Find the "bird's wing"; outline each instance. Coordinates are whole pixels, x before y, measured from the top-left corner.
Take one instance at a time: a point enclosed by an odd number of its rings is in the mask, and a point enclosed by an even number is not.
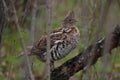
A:
[[[31,51],[34,53],[38,52],[38,54],[42,54],[42,53],[46,52],[47,48],[46,50],[47,42],[47,35],[45,34],[39,39],[40,40],[36,42],[33,47]],[[53,30],[55,31],[51,32],[50,37],[50,48],[52,48],[58,40],[62,40],[63,38],[63,33],[62,32],[58,30],[59,31],[55,30],[57,31]]]
[[[55,46],[57,44],[63,43],[63,40],[58,40],[54,42]]]

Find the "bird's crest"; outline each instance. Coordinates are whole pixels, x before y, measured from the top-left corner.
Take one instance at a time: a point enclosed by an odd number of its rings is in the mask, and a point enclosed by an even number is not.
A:
[[[74,11],[72,11],[68,13],[64,20],[70,19],[74,19],[75,17]]]
[[[74,11],[72,11],[68,13],[63,22],[65,24],[69,24],[67,23],[71,24],[74,24],[77,20],[76,21]]]

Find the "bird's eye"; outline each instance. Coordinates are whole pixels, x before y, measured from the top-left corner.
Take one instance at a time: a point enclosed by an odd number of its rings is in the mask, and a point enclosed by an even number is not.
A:
[[[69,21],[71,22],[73,20],[70,19]]]

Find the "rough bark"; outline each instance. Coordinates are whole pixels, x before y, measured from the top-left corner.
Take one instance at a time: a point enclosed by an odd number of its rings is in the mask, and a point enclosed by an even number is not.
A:
[[[81,70],[84,70],[89,64],[89,67],[94,64],[95,64],[98,59],[99,58],[101,57],[104,50],[104,47],[106,38],[105,38],[103,39],[102,39],[98,41],[94,44],[92,44],[85,49],[76,56],[65,62],[65,63],[58,67],[53,70],[51,74],[51,80],[67,80],[76,73]],[[111,36],[109,47],[110,47],[108,51],[109,51],[110,55],[111,54],[111,50],[120,46],[120,26],[118,25],[117,25],[112,33],[110,34]],[[92,51],[93,50],[95,51]]]

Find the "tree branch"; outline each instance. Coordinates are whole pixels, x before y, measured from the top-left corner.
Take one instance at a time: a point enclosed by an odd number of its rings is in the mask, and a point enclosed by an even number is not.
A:
[[[22,45],[23,50],[24,50],[26,62],[27,66],[30,79],[30,80],[34,80],[34,76],[33,76],[31,68],[31,64],[28,56],[27,55],[27,51],[26,47],[22,34],[20,26],[17,15],[15,5],[14,7],[14,2],[11,0],[9,1],[11,1],[11,5],[13,9],[14,19],[14,21],[15,23],[20,36],[20,38]]]
[[[86,66],[90,64],[90,66],[94,64],[95,64],[99,57],[101,57],[104,50],[104,47],[106,38],[102,39],[98,41],[93,45],[93,44],[89,46],[84,50],[81,52],[76,56],[65,62],[65,63],[58,67],[53,70],[51,74],[51,80],[67,80],[76,73],[81,70],[83,70],[87,67]],[[116,48],[120,46],[120,26],[118,25],[117,25],[113,32],[112,31],[111,36],[110,43],[109,48],[110,46],[109,50],[108,50],[111,55],[111,53],[112,49]],[[92,48],[95,48],[93,52],[92,49]],[[90,61],[91,59],[91,63]]]

